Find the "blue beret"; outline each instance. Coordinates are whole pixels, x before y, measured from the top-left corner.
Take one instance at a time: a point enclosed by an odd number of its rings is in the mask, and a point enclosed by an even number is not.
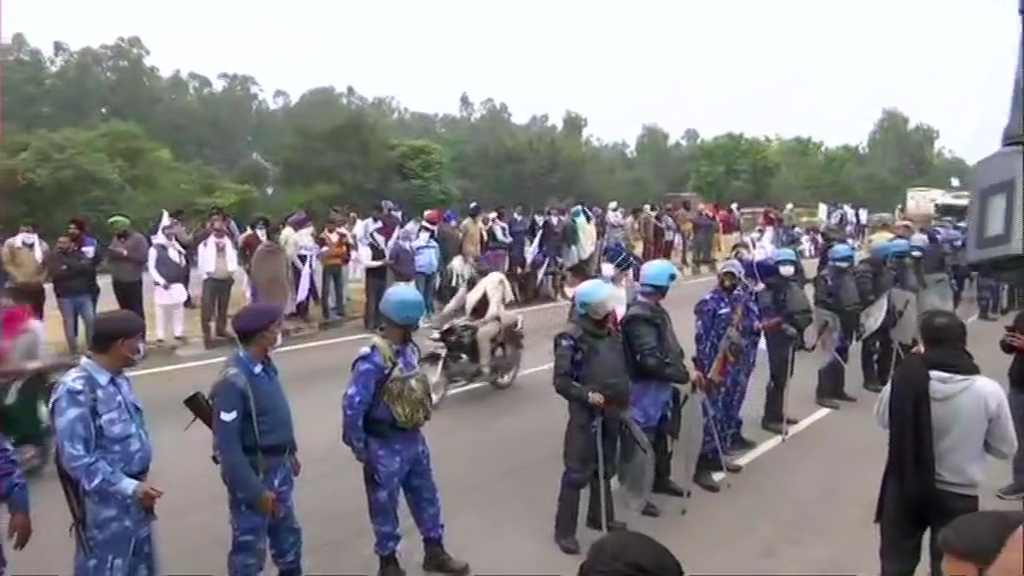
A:
[[[268,329],[283,318],[283,307],[270,303],[255,303],[244,306],[232,317],[232,328],[236,335],[246,335],[255,334]]]

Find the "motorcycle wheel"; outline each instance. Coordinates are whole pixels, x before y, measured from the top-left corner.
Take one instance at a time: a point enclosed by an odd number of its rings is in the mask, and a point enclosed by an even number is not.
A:
[[[502,390],[510,388],[515,382],[520,370],[521,358],[521,349],[514,347],[510,349],[501,345],[495,352],[501,351],[502,357],[500,361],[504,367],[502,371],[492,377],[489,383],[495,389]]]
[[[449,382],[444,370],[444,357],[434,358],[421,360],[421,369],[428,379],[430,390],[433,409],[438,409],[447,396],[449,391]]]

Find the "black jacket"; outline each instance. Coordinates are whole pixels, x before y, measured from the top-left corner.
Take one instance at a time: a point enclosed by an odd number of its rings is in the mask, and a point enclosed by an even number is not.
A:
[[[1003,352],[1009,354],[1013,354],[1013,358],[1008,373],[1009,382],[1012,389],[1024,392],[1024,352],[1017,350],[1009,345],[1005,340],[1000,340],[1000,347]],[[1019,334],[1024,334],[1024,312],[1019,312],[1015,318],[1012,325],[1013,331]]]
[[[679,344],[667,312],[659,306],[643,301],[638,301],[631,304],[621,323],[622,332],[631,376],[636,379],[645,379],[682,384],[688,383],[691,378],[686,368],[683,350]]]
[[[94,293],[96,278],[96,269],[95,260],[87,257],[81,250],[74,249],[67,252],[55,251],[50,255],[49,269],[52,280],[55,295],[60,298],[90,295]]]

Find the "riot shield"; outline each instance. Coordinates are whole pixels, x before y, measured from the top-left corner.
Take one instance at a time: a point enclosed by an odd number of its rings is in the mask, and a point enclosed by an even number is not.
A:
[[[893,288],[890,292],[890,303],[896,316],[896,323],[890,330],[890,336],[894,342],[908,346],[912,345],[916,339],[918,319],[917,294],[900,288]]]
[[[952,286],[948,275],[944,272],[925,274],[923,278],[923,285],[918,293],[917,306],[919,314],[932,310],[954,311]]]
[[[887,292],[861,312],[860,317],[861,332],[863,337],[867,337],[873,334],[880,329],[888,312],[889,304],[889,293]]]
[[[625,416],[622,420],[622,432],[620,441],[619,460],[617,471],[619,497],[630,510],[638,512],[649,502],[652,494],[654,479],[654,452],[650,442],[646,435],[631,417]]]
[[[704,426],[704,413],[701,393],[693,391],[692,386],[688,385],[679,388],[681,401],[681,412],[679,436],[674,446],[672,456],[674,478],[687,494],[691,494],[693,479],[702,445]]]
[[[841,329],[840,319],[838,315],[830,311],[820,308],[815,308],[814,313],[815,317],[814,328],[815,326],[814,355],[820,359],[820,366],[826,362],[833,356]]]

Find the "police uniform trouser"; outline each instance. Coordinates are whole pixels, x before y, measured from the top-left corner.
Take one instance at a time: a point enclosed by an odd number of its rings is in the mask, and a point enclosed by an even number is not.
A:
[[[364,468],[364,481],[368,502],[369,515],[375,538],[374,552],[379,556],[387,556],[395,553],[401,538],[399,527],[399,491],[403,492],[410,512],[424,541],[440,544],[443,537],[443,528],[438,490],[433,477],[430,454],[425,438],[419,430],[406,431],[395,431],[385,437],[370,437],[368,463]]]
[[[87,548],[76,542],[74,576],[158,576],[152,527],[152,515],[143,511],[134,501],[128,501],[122,498],[102,497],[109,504],[101,507],[99,500],[87,497],[85,529]]]
[[[793,370],[792,363],[794,361],[795,339],[787,335],[781,330],[770,330],[765,333],[768,361],[769,381],[766,391],[763,418],[766,422],[777,423],[782,423],[784,418],[784,404],[785,390]]]
[[[587,518],[588,523],[601,523],[600,490],[605,490],[606,520],[611,521],[614,517],[610,480],[615,473],[616,451],[621,424],[618,420],[610,418],[596,418],[588,408],[570,405],[570,415],[565,432],[563,450],[564,470],[561,479],[555,521],[555,534],[559,537],[575,536],[577,530],[580,493],[585,486],[589,491]],[[604,463],[603,487],[598,472],[598,437],[600,437]]]
[[[654,427],[642,429],[652,447],[654,459],[654,487],[657,488],[670,482],[672,453],[671,446],[672,439],[670,433],[671,421],[666,414]]]
[[[293,494],[294,486],[294,471],[290,457],[265,457],[263,463],[264,468],[262,479],[264,487],[276,496],[277,512],[273,517],[269,517],[253,507],[252,503],[241,499],[237,495],[229,493],[229,508],[232,537],[231,549],[228,555],[227,572],[229,576],[255,576],[263,572],[268,541],[272,560],[281,576],[301,574],[302,534],[295,514]]]
[[[862,371],[866,383],[873,382],[885,385],[890,378],[893,365],[894,352],[894,344],[886,328],[880,328],[870,335],[866,336],[862,339],[860,355]]]

